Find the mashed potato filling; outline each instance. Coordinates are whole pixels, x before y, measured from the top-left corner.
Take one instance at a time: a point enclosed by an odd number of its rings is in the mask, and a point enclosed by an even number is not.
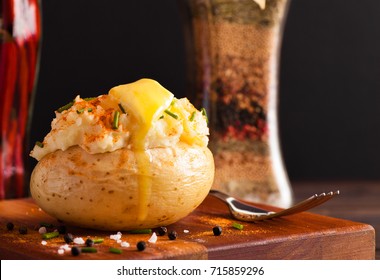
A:
[[[149,107],[147,100],[154,98],[159,90],[165,89],[155,81],[148,79],[142,79],[134,83],[128,84],[131,88],[135,84],[143,81],[148,84],[154,83],[153,87],[147,86],[138,99],[132,100],[128,98],[128,94],[112,94],[114,90],[124,86],[119,86],[110,90],[110,94],[99,96],[95,98],[86,98],[76,97],[69,108],[65,109],[60,108],[55,112],[56,116],[51,123],[51,130],[41,143],[36,144],[31,152],[31,156],[38,160],[42,159],[46,155],[57,150],[66,150],[72,146],[78,145],[91,154],[111,152],[121,148],[146,150],[161,147],[170,147],[181,141],[193,145],[207,146],[209,131],[205,116],[190,103],[186,98],[179,99],[171,97],[169,103],[166,98],[161,99],[162,104],[145,111],[144,106]],[[113,126],[116,112],[119,113],[117,127]],[[134,135],[139,134],[146,135],[133,142]],[[160,98],[156,98],[156,104],[160,104]]]
[[[149,79],[142,79],[132,83],[118,86],[111,89],[107,95],[101,95],[95,98],[82,98],[78,96],[70,103],[58,109],[56,115],[51,124],[52,128],[41,143],[36,144],[30,155],[39,161],[48,154],[58,150],[64,151],[73,146],[79,146],[90,154],[104,153],[111,152],[124,148],[132,150],[136,156],[138,171],[139,195],[139,220],[143,222],[147,215],[147,206],[151,198],[151,187],[152,181],[149,150],[162,147],[173,147],[180,142],[193,146],[199,146],[206,147],[208,143],[208,135],[207,116],[202,112],[197,110],[186,98],[178,99],[156,81]]]

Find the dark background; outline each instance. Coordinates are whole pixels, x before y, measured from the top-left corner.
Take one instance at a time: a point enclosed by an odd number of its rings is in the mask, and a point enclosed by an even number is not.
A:
[[[292,0],[285,29],[282,51],[279,101],[279,116],[281,143],[285,163],[290,179],[380,179],[380,1],[372,0]],[[31,141],[41,140],[50,129],[50,123],[54,115],[54,110],[71,100],[77,94],[86,97],[105,93],[113,86],[134,81],[142,77],[154,78],[179,97],[183,96],[185,85],[184,45],[180,20],[175,0],[138,0],[133,1],[111,0],[80,1],[67,0],[63,1],[43,1],[43,41],[39,80],[32,128]]]

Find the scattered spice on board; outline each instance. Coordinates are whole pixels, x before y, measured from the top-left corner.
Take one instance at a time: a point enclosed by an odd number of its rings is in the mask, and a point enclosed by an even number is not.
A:
[[[39,228],[38,231],[40,234],[45,234],[47,231],[46,227],[43,227],[43,226]]]
[[[135,234],[151,234],[152,232],[152,230],[150,229],[137,229],[135,230],[131,230],[126,233]]]
[[[137,249],[140,251],[144,251],[146,248],[146,242],[142,241],[139,241],[136,245]]]
[[[53,231],[55,232],[49,232],[42,234],[42,238],[45,239],[51,239],[59,236],[59,232],[57,231]]]
[[[80,248],[79,248],[75,246],[71,248],[71,254],[74,256],[78,256],[81,252]]]
[[[97,253],[97,248],[93,247],[82,247],[81,250],[82,253]]]
[[[158,228],[157,227],[157,232],[159,236],[162,236],[166,234],[167,232],[167,228],[163,226],[162,226]]]
[[[86,246],[88,247],[92,247],[94,245],[94,241],[90,238],[87,238],[85,242]]]
[[[85,240],[84,242],[83,238],[79,237],[75,237],[77,238],[74,238],[73,242],[78,245],[82,245],[85,244]]]
[[[6,227],[8,231],[12,231],[14,228],[14,224],[12,222],[8,222],[6,225]]]
[[[120,232],[115,233],[117,234],[111,235],[110,234],[110,239],[117,241],[117,240],[121,239],[122,235],[122,233]]]
[[[124,241],[123,242],[122,241],[120,245],[122,246],[120,247],[130,247],[130,244],[128,242]]]
[[[97,244],[105,242],[104,241],[104,239],[103,238],[100,238],[92,240],[94,241],[94,244]]]
[[[70,233],[66,233],[64,236],[64,241],[68,244],[72,243],[74,240],[73,235]]]
[[[216,226],[213,228],[213,232],[215,236],[220,236],[222,232],[222,228],[220,226]]]
[[[178,235],[176,231],[170,231],[168,235],[168,238],[171,240],[175,240],[176,239]]]
[[[232,225],[233,228],[237,229],[242,230],[244,226],[241,224],[234,222]]]
[[[26,227],[25,226],[21,226],[19,229],[19,233],[23,235],[27,234],[28,231]]]
[[[117,254],[121,254],[122,252],[122,250],[117,248],[111,247],[109,250],[110,253]]]
[[[157,236],[155,232],[153,232],[153,233],[149,239],[148,242],[151,243],[156,243],[157,241]]]
[[[67,244],[63,245],[62,245],[58,248],[62,249],[67,252],[67,251],[71,251],[71,247]]]

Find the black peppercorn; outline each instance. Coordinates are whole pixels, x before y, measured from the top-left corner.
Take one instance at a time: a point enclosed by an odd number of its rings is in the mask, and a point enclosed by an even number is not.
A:
[[[177,232],[176,231],[173,231],[169,232],[168,236],[170,240],[175,240],[177,237]]]
[[[6,225],[7,229],[10,231],[14,229],[14,224],[12,222],[8,222]]]
[[[66,233],[64,236],[64,241],[68,244],[72,242],[73,242],[73,235],[70,233]]]
[[[80,248],[76,247],[72,247],[71,250],[71,254],[74,256],[78,256],[81,252]]]
[[[145,250],[146,246],[146,242],[142,241],[139,241],[136,246],[138,247],[136,248],[140,251],[141,251]]]
[[[88,247],[92,247],[94,245],[94,241],[92,239],[88,238],[85,242],[86,246]]]
[[[158,229],[157,227],[157,232],[159,236],[162,236],[166,234],[167,232],[167,228],[165,227],[159,227]]]
[[[23,226],[19,228],[19,233],[24,235],[27,234],[27,228]]]
[[[222,228],[220,226],[216,226],[213,228],[213,232],[215,236],[217,236],[221,235],[222,232]]]

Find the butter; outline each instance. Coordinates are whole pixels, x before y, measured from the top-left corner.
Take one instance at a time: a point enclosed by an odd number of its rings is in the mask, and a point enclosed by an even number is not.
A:
[[[148,211],[148,205],[150,201],[152,180],[151,175],[149,154],[145,151],[146,145],[146,137],[153,123],[164,113],[165,109],[169,107],[174,97],[172,93],[167,90],[154,80],[148,79],[141,79],[133,83],[118,86],[113,88],[109,91],[109,95],[119,100],[122,106],[125,106],[127,111],[132,113],[138,122],[137,128],[133,131],[132,146],[135,152],[139,174],[138,180],[139,184],[139,208],[137,220],[142,221],[146,219]]]
[[[109,95],[114,97],[120,101],[122,105],[138,119],[139,123],[145,126],[150,127],[153,121],[158,119],[159,116],[163,113],[165,109],[169,107],[174,97],[175,96],[156,81],[144,78],[132,83],[121,85],[114,87],[109,91]]]
[[[114,97],[120,101],[122,105],[126,107],[127,111],[132,113],[137,120],[138,126],[133,135],[134,135],[133,141],[134,149],[141,150],[145,150],[145,138],[154,121],[156,121],[165,109],[169,107],[174,97],[173,94],[163,87],[157,82],[151,79],[144,78],[132,83],[116,86],[109,91],[109,95]]]

